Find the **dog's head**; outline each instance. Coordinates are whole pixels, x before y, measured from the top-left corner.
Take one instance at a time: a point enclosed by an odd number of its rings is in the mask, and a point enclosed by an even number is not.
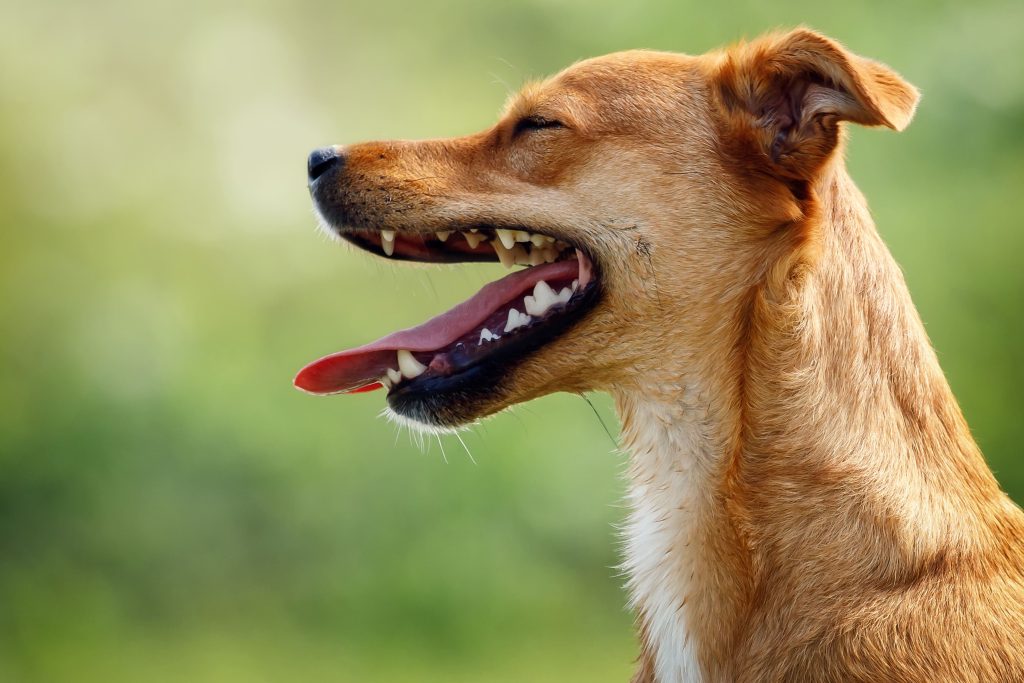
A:
[[[698,57],[638,50],[580,62],[545,82],[528,86],[512,99],[496,126],[477,134],[449,140],[375,142],[318,150],[309,157],[310,190],[325,227],[364,249],[393,259],[432,262],[493,261],[528,267],[489,285],[458,307],[422,325],[311,363],[296,377],[297,386],[315,393],[347,392],[384,386],[393,411],[424,425],[452,427],[548,393],[656,382],[668,364],[695,362],[739,323],[735,301],[805,237],[798,226],[813,204],[814,181],[840,146],[842,121],[901,129],[910,121],[918,93],[885,66],[853,55],[836,43],[809,30],[796,30]]]

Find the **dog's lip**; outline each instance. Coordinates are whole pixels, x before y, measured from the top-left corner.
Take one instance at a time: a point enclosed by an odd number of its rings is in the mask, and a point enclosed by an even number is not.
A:
[[[327,355],[305,366],[295,377],[294,385],[301,390],[318,395],[359,392],[380,388],[380,380],[395,363],[397,351],[428,352],[440,350],[483,324],[493,312],[529,291],[541,280],[580,280],[580,290],[584,289],[593,276],[593,264],[584,252],[577,250],[577,258],[531,267],[515,272],[485,286],[469,299],[417,326],[398,331],[363,346]]]

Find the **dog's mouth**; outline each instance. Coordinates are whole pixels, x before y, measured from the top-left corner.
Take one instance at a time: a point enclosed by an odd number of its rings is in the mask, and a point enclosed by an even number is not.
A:
[[[341,229],[341,237],[367,251],[394,259],[432,263],[496,261],[507,267],[527,266],[487,285],[469,299],[417,326],[396,332],[360,347],[328,355],[304,367],[293,380],[297,388],[316,394],[354,393],[386,387],[392,406],[439,393],[476,387],[472,385],[496,381],[523,359],[565,332],[595,304],[600,293],[598,268],[583,246],[544,232],[485,227],[435,232]]]

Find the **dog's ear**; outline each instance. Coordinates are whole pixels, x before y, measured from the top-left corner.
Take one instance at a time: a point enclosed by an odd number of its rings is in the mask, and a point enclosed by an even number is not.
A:
[[[798,29],[785,34],[768,36],[736,47],[725,53],[715,76],[724,112],[726,143],[743,147],[742,153],[747,159],[752,151],[781,176],[809,181],[838,145],[841,121],[903,130],[912,119],[919,97],[918,91],[885,65],[853,54],[836,42],[809,29]]]

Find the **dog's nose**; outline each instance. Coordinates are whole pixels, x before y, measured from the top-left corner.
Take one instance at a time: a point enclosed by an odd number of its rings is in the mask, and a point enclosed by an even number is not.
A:
[[[308,158],[307,168],[308,172],[308,181],[312,183],[332,168],[338,164],[343,158],[337,147],[322,147],[311,152]]]

